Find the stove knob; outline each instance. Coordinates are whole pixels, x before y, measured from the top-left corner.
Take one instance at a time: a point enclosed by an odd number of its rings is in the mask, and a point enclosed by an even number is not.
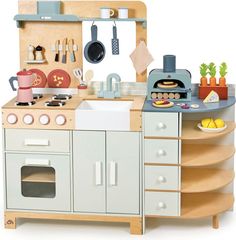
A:
[[[40,116],[39,120],[42,125],[47,125],[50,121],[49,116],[45,114],[44,114]]]
[[[34,120],[32,115],[28,114],[26,114],[25,116],[24,114],[23,122],[28,125],[31,125],[32,124]]]
[[[7,122],[10,124],[15,124],[17,121],[18,120],[16,115],[14,114],[9,114],[7,117]]]
[[[55,120],[57,125],[64,125],[66,123],[66,119],[65,116],[61,115],[57,115]]]

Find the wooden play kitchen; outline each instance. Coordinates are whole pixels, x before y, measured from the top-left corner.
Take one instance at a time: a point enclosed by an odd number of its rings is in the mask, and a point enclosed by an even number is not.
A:
[[[147,48],[147,17],[144,3],[136,1],[32,1],[20,0],[19,5],[19,13],[15,18],[20,36],[20,73],[10,79],[11,87],[16,90],[15,82],[19,84],[17,96],[2,107],[4,183],[5,195],[5,228],[16,228],[17,220],[21,218],[114,222],[122,222],[130,224],[130,234],[145,234],[145,218],[169,218],[192,219],[211,218],[213,228],[219,228],[219,215],[233,208],[234,152],[235,106],[235,86],[226,83],[227,64],[222,64],[220,68],[221,79],[218,85],[216,77],[216,66],[212,64],[201,64],[201,85],[191,83],[191,74],[188,70],[176,68],[176,57],[172,55],[163,56],[163,69],[153,69],[147,77],[147,66],[154,60]],[[130,33],[129,41],[126,36],[128,28]],[[212,77],[208,84],[208,72]]]

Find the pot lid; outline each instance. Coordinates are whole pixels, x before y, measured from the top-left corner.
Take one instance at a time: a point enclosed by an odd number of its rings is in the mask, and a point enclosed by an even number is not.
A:
[[[31,71],[23,70],[21,72],[20,70],[17,74],[17,76],[27,76],[32,75],[32,72]]]

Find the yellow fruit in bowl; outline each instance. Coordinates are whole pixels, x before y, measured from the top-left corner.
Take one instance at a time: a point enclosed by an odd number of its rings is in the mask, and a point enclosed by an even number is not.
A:
[[[209,118],[205,119],[204,118],[201,122],[202,127],[207,128],[208,128],[208,126],[211,121],[211,119]]]
[[[216,119],[214,122],[217,128],[223,128],[225,126],[225,122],[221,119]]]
[[[207,128],[217,128],[217,127],[213,119],[212,118]]]

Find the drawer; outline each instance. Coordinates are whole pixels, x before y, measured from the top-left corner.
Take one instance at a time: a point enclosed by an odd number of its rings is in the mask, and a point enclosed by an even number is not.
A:
[[[153,163],[172,164],[178,164],[179,162],[179,147],[180,141],[178,140],[169,140],[161,139],[163,140],[153,139],[145,139],[144,144],[144,157],[145,157],[144,161],[147,163]]]
[[[149,216],[153,215],[158,216],[180,216],[180,193],[166,192],[145,192],[145,215],[149,215]]]
[[[156,137],[178,137],[179,135],[179,118],[178,113],[145,113],[144,116],[144,132],[145,136]]]
[[[42,152],[61,152],[68,153],[70,150],[70,135],[69,131],[63,131],[41,130],[36,130],[16,129],[6,129],[5,134],[5,145],[7,151],[26,151],[35,152],[33,151]]]
[[[179,167],[171,166],[145,166],[145,189],[165,190],[179,190]]]

